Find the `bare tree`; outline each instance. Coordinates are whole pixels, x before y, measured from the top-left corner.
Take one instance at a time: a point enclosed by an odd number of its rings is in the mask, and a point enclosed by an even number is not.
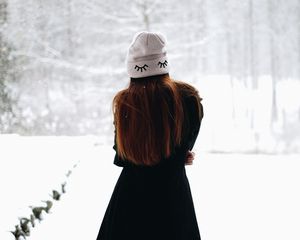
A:
[[[8,87],[7,88],[8,81],[12,80],[12,63],[10,54],[11,48],[4,38],[3,32],[6,27],[7,19],[7,0],[0,0],[0,132],[7,132],[14,116],[12,107],[13,103]]]
[[[276,28],[274,20],[275,16],[276,18],[275,11],[275,5],[278,4],[277,0],[269,0],[268,3],[268,14],[270,29],[270,53],[271,65],[270,70],[271,70],[270,74],[272,79],[272,95],[271,116],[271,128],[273,127],[273,123],[278,119],[278,114],[276,98],[277,93],[276,92],[276,84],[278,80],[278,57],[277,53],[276,36]]]
[[[235,119],[235,110],[234,91],[234,81],[233,56],[233,41],[232,37],[233,33],[233,26],[232,17],[231,19],[232,12],[230,2],[229,0],[225,0],[225,9],[226,7],[225,19],[224,23],[225,23],[227,50],[227,70],[230,80],[231,89],[232,107],[232,118]]]

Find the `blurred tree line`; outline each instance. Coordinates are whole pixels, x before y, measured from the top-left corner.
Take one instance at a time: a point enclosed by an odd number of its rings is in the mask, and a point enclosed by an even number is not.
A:
[[[224,80],[232,90],[230,102],[230,117],[238,123],[239,116],[243,115],[248,121],[246,128],[253,129],[255,136],[259,138],[260,129],[256,130],[255,123],[261,120],[254,104],[246,105],[243,109],[239,104],[240,100],[233,93],[240,89],[254,98],[256,92],[264,86],[264,82],[269,81],[269,93],[264,94],[270,103],[266,111],[271,112],[266,116],[268,124],[263,126],[275,131],[280,126],[280,136],[293,140],[295,129],[299,128],[300,110],[298,99],[293,104],[298,106],[291,112],[287,111],[285,106],[278,104],[281,99],[278,95],[279,83],[291,79],[299,84],[300,74],[300,2],[296,0],[249,0],[245,1],[231,0],[212,0],[161,1],[139,0],[92,1],[70,0],[63,1],[29,0],[0,0],[0,133],[18,133],[24,135],[72,135],[95,134],[104,136],[110,134],[112,126],[111,102],[115,93],[127,85],[129,80],[126,73],[125,62],[126,52],[134,33],[141,30],[162,31],[168,38],[168,51],[174,78],[193,83],[199,87],[208,85],[208,76],[224,76]],[[204,97],[213,96],[212,88]],[[215,89],[220,88],[217,80],[214,84]],[[265,101],[263,94],[259,101]],[[298,115],[294,120],[295,110]],[[217,104],[223,104],[220,99]]]

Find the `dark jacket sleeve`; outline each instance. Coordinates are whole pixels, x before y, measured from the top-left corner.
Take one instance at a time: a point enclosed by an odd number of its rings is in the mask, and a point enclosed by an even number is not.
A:
[[[126,160],[127,159],[123,160],[118,154],[117,151],[116,136],[116,128],[114,131],[114,142],[113,149],[115,150],[115,154],[114,161],[113,163],[117,166],[122,167],[131,166],[131,163]]]
[[[200,99],[199,97],[198,99],[200,106],[200,117],[201,115],[200,119],[199,116],[197,104],[194,99],[193,97],[193,100],[189,100],[188,103],[188,107],[190,119],[190,131],[187,144],[188,150],[192,150],[199,133],[202,120],[202,119],[204,115],[202,102],[201,104]]]

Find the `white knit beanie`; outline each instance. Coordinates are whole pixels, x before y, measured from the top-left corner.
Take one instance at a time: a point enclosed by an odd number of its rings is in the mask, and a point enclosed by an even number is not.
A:
[[[127,72],[129,76],[133,78],[137,78],[163,74],[169,72],[169,64],[165,44],[166,46],[166,38],[162,34],[157,32],[152,32],[142,31],[135,34],[127,53],[126,63],[127,65]]]

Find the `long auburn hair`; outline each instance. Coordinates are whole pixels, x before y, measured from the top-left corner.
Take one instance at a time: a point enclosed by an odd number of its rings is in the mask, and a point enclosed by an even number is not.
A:
[[[168,73],[165,74],[140,78],[130,78],[130,82],[128,87],[118,92],[113,99],[112,106],[114,116],[115,134],[115,138],[117,149],[117,153],[122,160],[125,159],[137,165],[147,165],[151,166],[159,163],[162,158],[166,158],[170,156],[174,147],[180,145],[182,140],[184,127],[185,113],[182,95],[194,97],[197,103],[199,119],[202,118],[200,102],[202,100],[196,88],[189,84],[181,81],[171,79]]]

